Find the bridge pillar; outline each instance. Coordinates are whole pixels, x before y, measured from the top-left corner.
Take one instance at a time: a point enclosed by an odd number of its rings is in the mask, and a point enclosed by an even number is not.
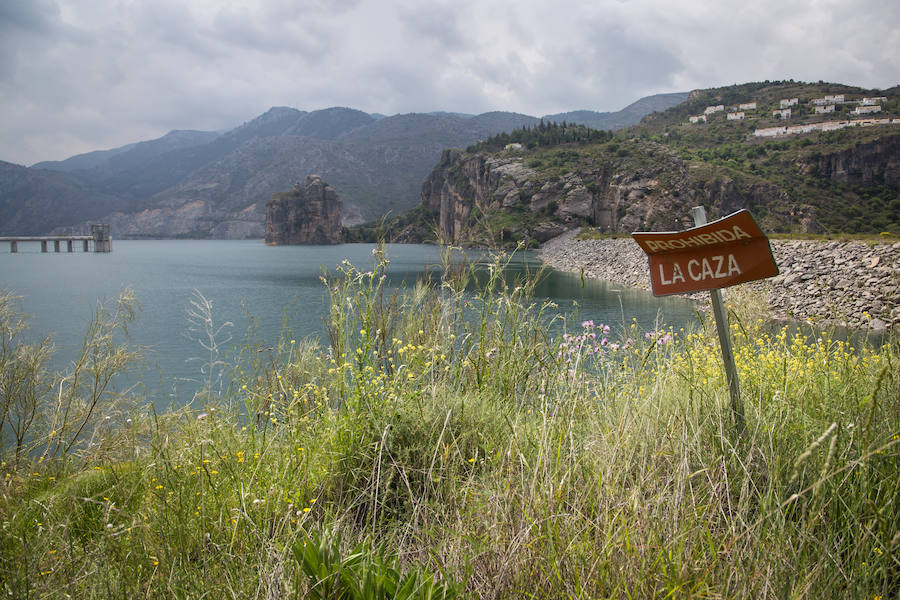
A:
[[[74,252],[73,251],[73,240],[69,239],[68,241],[67,239],[67,251],[70,253]]]
[[[13,240],[10,243],[10,252],[12,253],[16,253],[17,251],[17,241]]]
[[[89,240],[85,239],[84,241],[83,239],[83,250],[84,252],[88,252],[89,250]]]
[[[109,224],[93,224],[91,227],[91,233],[94,240],[94,252],[111,252],[111,241],[110,228]]]
[[[54,251],[57,253],[61,252],[60,251],[60,240],[54,240]]]
[[[46,253],[47,251],[47,240],[41,240],[41,251],[42,253]]]

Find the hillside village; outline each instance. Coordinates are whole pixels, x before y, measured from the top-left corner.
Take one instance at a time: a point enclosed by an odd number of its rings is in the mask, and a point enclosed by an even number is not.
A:
[[[785,121],[808,116],[816,116],[836,113],[837,107],[854,106],[853,110],[845,111],[851,117],[859,117],[882,112],[887,96],[865,97],[855,100],[845,98],[845,94],[836,94],[807,100],[801,105],[798,97],[780,99],[778,108],[774,110],[759,107],[756,101],[727,106],[723,104],[707,106],[702,114],[689,116],[687,124],[694,125],[709,123],[713,119],[719,119],[718,114],[722,113],[727,121],[760,121],[774,119]],[[814,132],[833,131],[850,127],[859,127],[900,125],[900,118],[880,118],[864,117],[830,121],[804,122],[793,125],[786,125],[759,127],[754,130],[752,136],[766,138]]]

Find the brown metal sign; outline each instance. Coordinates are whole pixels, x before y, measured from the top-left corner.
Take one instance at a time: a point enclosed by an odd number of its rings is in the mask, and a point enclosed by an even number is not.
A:
[[[631,235],[649,257],[652,292],[657,296],[717,289],[777,275],[778,271],[768,240],[747,210],[741,210],[716,221],[679,232],[635,232]]]

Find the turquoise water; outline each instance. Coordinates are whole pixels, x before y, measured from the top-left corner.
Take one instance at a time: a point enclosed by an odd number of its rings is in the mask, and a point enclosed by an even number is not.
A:
[[[140,379],[157,406],[189,400],[201,377],[199,364],[205,353],[190,330],[186,312],[195,289],[212,302],[214,324],[233,323],[222,333],[230,333],[232,340],[224,345],[225,353],[244,344],[252,320],[255,339],[274,343],[284,325],[295,339],[322,336],[326,292],[319,278],[325,270],[331,273],[344,258],[363,270],[372,265],[372,244],[348,244],[336,246],[266,246],[260,241],[198,241],[191,240],[115,241],[111,254],[80,253],[41,253],[39,243],[19,244],[19,253],[11,254],[7,245],[0,249],[0,286],[22,297],[20,309],[30,315],[31,337],[51,335],[56,347],[55,366],[61,370],[74,358],[97,302],[114,299],[123,288],[133,289],[140,304],[138,320],[131,328],[131,342],[146,348],[142,373],[133,377]],[[660,319],[677,328],[697,319],[692,303],[679,298],[655,298],[648,293],[592,281],[582,282],[579,276],[550,271],[537,287],[536,296],[558,302],[560,311],[579,321],[589,319],[614,326],[636,318],[644,328],[653,328]],[[387,245],[389,287],[414,282],[426,269],[434,271],[440,264],[440,249],[429,245]],[[541,264],[526,252],[513,261],[513,270],[534,272]],[[124,378],[118,385],[133,383]]]

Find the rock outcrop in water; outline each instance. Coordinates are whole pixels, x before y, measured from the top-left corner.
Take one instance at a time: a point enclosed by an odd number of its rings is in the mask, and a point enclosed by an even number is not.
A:
[[[266,205],[266,229],[265,242],[270,245],[299,244],[338,244],[343,242],[342,215],[342,202],[333,188],[316,175],[308,175],[304,185],[297,184],[291,191],[275,193]]]

